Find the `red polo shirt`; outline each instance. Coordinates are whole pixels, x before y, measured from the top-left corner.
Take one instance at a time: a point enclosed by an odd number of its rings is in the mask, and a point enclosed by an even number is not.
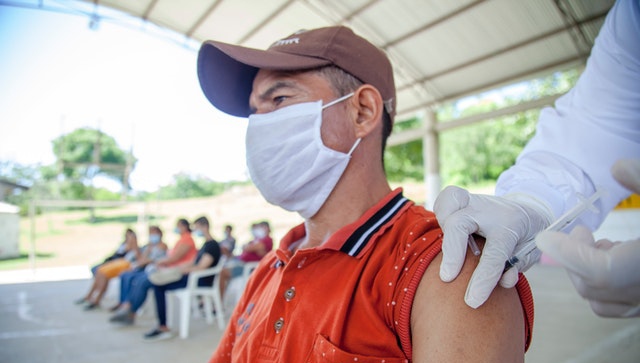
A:
[[[416,290],[428,265],[441,250],[441,231],[434,215],[403,197],[400,189],[396,189],[354,223],[344,226],[319,247],[296,250],[295,246],[305,235],[304,225],[297,226],[283,238],[279,249],[265,256],[249,281],[217,349],[211,358],[210,363],[235,362],[378,362],[395,363],[410,361],[412,356],[410,325],[411,310]],[[528,284],[522,274],[517,287],[525,314],[526,346],[530,342],[533,320],[533,302]]]

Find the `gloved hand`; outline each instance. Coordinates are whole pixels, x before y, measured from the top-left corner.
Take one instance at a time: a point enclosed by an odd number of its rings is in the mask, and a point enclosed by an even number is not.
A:
[[[548,226],[552,221],[552,212],[542,203],[532,197],[516,194],[502,197],[472,194],[461,188],[449,186],[440,193],[434,204],[434,211],[443,231],[443,258],[440,269],[440,276],[443,281],[448,282],[454,280],[458,275],[464,262],[467,249],[468,234],[477,233],[487,239],[479,263],[472,276],[465,295],[465,301],[471,308],[477,308],[485,302],[499,281],[502,287],[514,287],[518,280],[518,269],[512,268],[503,275],[505,261],[526,242],[534,238],[536,234]],[[536,251],[521,261],[524,271],[537,261],[541,254]]]
[[[600,316],[613,317],[625,317],[640,316],[640,239],[626,242],[611,242],[605,239],[595,242],[592,234],[588,229],[578,226],[568,235],[558,232],[542,232],[536,238],[536,243],[539,249],[548,254],[567,269],[570,277],[579,294],[589,300],[592,310]],[[612,174],[621,184],[636,193],[640,193],[640,159],[635,160],[620,160],[613,167]]]
[[[597,314],[604,317],[625,317],[640,316],[640,239],[632,241],[613,243],[605,239],[595,242],[591,231],[586,227],[578,226],[569,234],[558,232],[542,232],[536,238],[536,243],[538,247],[566,268],[573,284],[580,295],[589,300],[592,310]]]

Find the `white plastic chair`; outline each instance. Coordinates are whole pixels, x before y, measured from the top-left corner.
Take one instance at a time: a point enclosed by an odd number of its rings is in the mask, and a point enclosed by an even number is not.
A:
[[[153,288],[149,288],[147,292],[147,297],[145,301],[141,307],[137,310],[136,315],[141,316],[147,315],[153,316],[155,312],[155,297],[154,293]],[[107,292],[104,299],[113,300],[114,304],[119,301],[120,297],[120,288],[121,280],[118,276],[117,278],[110,278]]]
[[[225,309],[230,311],[234,309],[240,298],[245,288],[249,278],[249,275],[255,270],[259,263],[258,261],[254,262],[248,262],[243,264],[242,274],[236,278],[232,278],[229,282],[226,290],[225,295],[223,298],[223,302]]]
[[[192,305],[195,305],[197,310],[197,296],[202,297],[207,324],[213,324],[213,307],[215,307],[217,324],[220,330],[224,330],[225,326],[224,311],[220,291],[219,281],[220,281],[219,275],[223,267],[226,258],[222,257],[215,267],[200,271],[196,271],[189,273],[187,284],[185,288],[167,291],[166,293],[167,303],[167,319],[171,327],[175,326],[174,317],[173,297],[176,297],[179,304],[179,314],[180,318],[179,335],[182,339],[187,339],[189,332],[189,327]],[[198,280],[203,277],[214,276],[214,281],[212,286],[198,286]]]
[[[243,270],[242,277],[245,285],[248,279],[248,278],[252,271],[256,269],[259,264],[259,260],[254,262],[248,262],[243,265]]]

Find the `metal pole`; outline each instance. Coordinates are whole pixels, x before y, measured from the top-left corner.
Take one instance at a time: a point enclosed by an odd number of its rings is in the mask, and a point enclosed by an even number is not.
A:
[[[35,200],[31,199],[29,203],[29,207],[30,229],[30,241],[29,260],[32,271],[35,275],[35,260],[36,256],[35,245]]]
[[[432,210],[435,200],[441,189],[440,163],[439,146],[439,134],[436,128],[437,124],[437,117],[434,111],[429,109],[425,114],[424,120],[426,132],[423,138],[423,158],[424,162],[426,195],[425,206],[427,209]]]

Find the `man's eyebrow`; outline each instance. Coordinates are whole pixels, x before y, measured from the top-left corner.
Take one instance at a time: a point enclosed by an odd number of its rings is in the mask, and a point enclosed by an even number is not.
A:
[[[277,81],[265,91],[258,96],[259,101],[268,101],[276,91],[280,90],[284,88],[296,88],[296,82],[288,81]],[[256,107],[250,104],[250,108],[252,113],[256,113]]]

